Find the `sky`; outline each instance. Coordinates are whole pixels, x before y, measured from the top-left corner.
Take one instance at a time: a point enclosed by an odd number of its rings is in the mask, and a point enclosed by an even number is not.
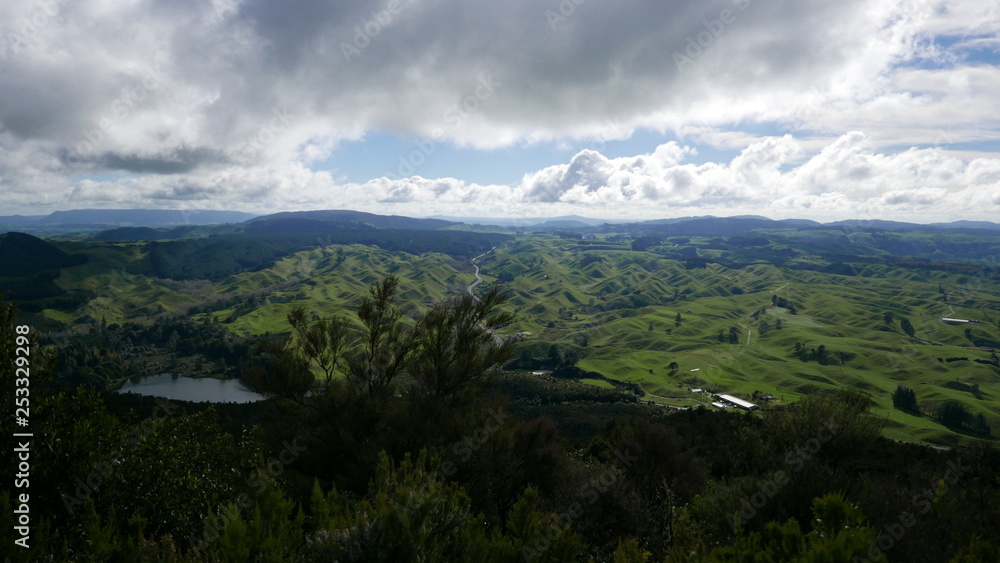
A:
[[[394,0],[369,2],[301,0],[28,0],[0,3],[0,215],[34,215],[79,208],[225,209],[257,213],[317,209],[345,209],[414,216],[487,217],[552,217],[572,214],[607,219],[648,219],[700,215],[761,215],[777,219],[1000,220],[1000,3],[978,0],[502,0]]]

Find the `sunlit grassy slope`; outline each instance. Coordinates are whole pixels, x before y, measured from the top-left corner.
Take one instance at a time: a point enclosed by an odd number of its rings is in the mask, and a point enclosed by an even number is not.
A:
[[[241,311],[239,307],[223,309],[209,314],[210,318],[227,324],[235,332],[243,334],[259,334],[267,331],[278,332],[289,330],[285,317],[293,307],[302,306],[322,316],[352,313],[372,285],[382,277],[393,274],[401,278],[399,302],[410,315],[460,292],[472,281],[471,264],[460,264],[444,254],[413,255],[402,253],[392,253],[361,245],[351,245],[310,250],[295,254],[278,262],[273,267],[263,271],[232,276],[216,284],[218,292],[228,295],[239,295],[254,292],[263,292],[259,305],[248,311]]]
[[[705,396],[688,392],[694,386],[741,394],[763,391],[786,403],[811,392],[849,387],[869,392],[878,405],[875,411],[890,417],[887,435],[950,442],[956,436],[933,421],[892,410],[890,394],[900,383],[916,388],[919,401],[928,405],[953,398],[995,421],[1000,415],[1000,374],[996,368],[973,361],[990,359],[990,351],[973,349],[963,326],[944,324],[937,319],[946,316],[984,321],[971,326],[974,333],[996,339],[1000,304],[996,284],[976,277],[874,265],[861,268],[858,276],[844,276],[761,264],[732,269],[713,264],[697,269],[644,252],[575,249],[571,243],[536,238],[500,249],[485,264],[484,273],[506,278],[521,320],[511,331],[530,331],[533,338],[575,346],[581,357],[580,366],[615,379],[640,382],[650,396],[683,405],[708,402]],[[792,353],[797,342],[809,348],[823,345],[836,359],[825,364],[797,359]],[[771,305],[772,294],[786,298],[797,308],[796,314]],[[917,330],[913,338],[904,334],[897,319],[906,316]],[[729,328],[737,327],[739,344],[729,344]],[[666,366],[677,361],[680,369],[672,376]],[[978,384],[978,397],[962,389]],[[769,330],[761,336],[760,323],[767,323]],[[884,322],[887,311],[895,317],[891,323]],[[961,356],[968,360],[940,361]]]
[[[630,251],[625,243],[604,242],[596,249],[550,235],[523,236],[480,260],[484,281],[478,292],[498,283],[509,293],[518,321],[500,331],[540,350],[556,343],[579,352],[579,366],[615,380],[639,382],[650,400],[688,406],[709,403],[708,395],[691,393],[692,386],[745,395],[758,391],[773,394],[784,404],[808,394],[850,387],[871,393],[877,413],[888,417],[887,436],[952,444],[963,438],[930,419],[892,410],[890,394],[900,383],[914,388],[925,411],[944,400],[957,400],[996,423],[1000,418],[1000,369],[984,363],[992,352],[974,347],[964,330],[976,338],[999,340],[1000,286],[989,277],[857,263],[851,276],[785,268],[763,263],[733,269],[712,263],[700,268],[648,252]],[[213,284],[206,281],[175,282],[128,274],[128,265],[141,258],[138,245],[94,245],[88,265],[66,269],[58,282],[67,288],[86,288],[98,295],[76,313],[46,311],[50,317],[68,323],[86,316],[116,322],[128,319],[142,320],[164,311],[190,310],[190,317],[219,323],[238,335],[288,331],[285,315],[298,304],[321,315],[350,314],[375,280],[391,273],[400,277],[401,303],[409,315],[462,291],[473,279],[472,266],[441,254],[409,255],[361,245],[319,247],[290,255],[266,269],[234,275]],[[794,357],[796,343],[809,349],[824,345],[831,360],[824,365]],[[939,322],[945,316],[983,321],[963,326]],[[900,327],[900,317],[910,319],[916,334],[908,337]],[[788,300],[797,311],[771,305],[773,295]],[[736,327],[738,343],[730,343],[730,329]],[[672,361],[680,366],[673,374],[667,367]],[[589,383],[607,385],[596,378]]]

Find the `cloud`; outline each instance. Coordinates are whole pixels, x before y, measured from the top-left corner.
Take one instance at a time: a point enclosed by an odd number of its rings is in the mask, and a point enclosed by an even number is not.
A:
[[[208,162],[219,162],[224,159],[219,152],[209,148],[191,149],[180,147],[168,155],[148,155],[107,153],[96,159],[96,164],[103,168],[138,173],[173,174],[189,172]]]
[[[633,204],[653,203],[663,205],[711,205],[723,202],[735,204],[762,196],[764,190],[769,190],[772,182],[780,178],[779,167],[799,148],[791,137],[763,140],[748,147],[728,165],[710,164],[697,165],[680,163],[692,150],[673,142],[662,145],[649,155],[608,159],[593,151],[581,151],[568,164],[549,167],[536,173],[525,175],[520,186],[522,197],[529,201],[552,202],[561,201],[588,205]]]
[[[864,201],[896,213],[915,213],[944,190],[950,201],[937,207],[963,214],[955,198],[976,186],[989,195],[996,185],[994,163],[962,148],[968,143],[995,142],[1000,136],[995,93],[1000,83],[1000,68],[968,53],[996,48],[1000,24],[996,6],[974,0],[712,0],[705,2],[639,0],[625,10],[618,3],[515,0],[472,5],[454,0],[394,0],[381,3],[245,0],[117,2],[52,0],[0,5],[0,206],[16,211],[53,209],[65,204],[94,205],[117,199],[139,206],[194,205],[212,200],[251,210],[308,206],[397,208],[405,212],[461,207],[499,214],[533,212],[542,207],[659,205],[661,209],[786,205],[788,209],[834,213],[835,204]],[[483,186],[452,178],[373,179],[365,184],[343,184],[315,165],[326,161],[336,168],[340,144],[380,132],[473,148],[562,146],[569,140],[593,140],[596,144],[562,165],[527,171],[517,186]],[[601,150],[605,141],[626,138],[640,130],[677,136],[648,154],[609,159]],[[731,162],[690,163],[698,148],[689,141],[743,151]],[[762,123],[792,135],[762,135],[753,128]],[[905,150],[911,146],[938,146],[938,151]]]
[[[608,159],[592,151],[581,151],[568,164],[553,166],[525,176],[519,186],[518,197],[527,202],[579,204],[614,213],[616,206],[646,215],[679,207],[731,210],[781,216],[848,217],[869,209],[909,218],[936,217],[961,210],[985,218],[996,215],[996,207],[979,196],[1000,193],[1000,159],[979,159],[968,163],[950,156],[940,149],[913,149],[892,155],[878,152],[865,133],[850,131],[798,166],[784,169],[786,164],[802,150],[792,136],[766,138],[749,146],[727,164],[710,163],[699,165],[679,162],[686,150],[675,143],[665,144],[649,155]],[[976,208],[976,202],[984,203],[988,206]]]

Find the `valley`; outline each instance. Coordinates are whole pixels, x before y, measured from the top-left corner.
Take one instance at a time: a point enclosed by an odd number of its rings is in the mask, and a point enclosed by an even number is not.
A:
[[[39,267],[23,276],[49,275],[56,290],[20,302],[25,321],[54,334],[86,334],[96,325],[186,321],[208,326],[241,341],[290,331],[286,315],[298,305],[321,317],[353,318],[353,310],[372,284],[390,274],[400,278],[400,303],[407,318],[468,290],[481,293],[496,286],[510,297],[507,308],[516,320],[497,333],[517,345],[511,371],[553,370],[587,385],[635,389],[641,401],[677,407],[711,407],[712,395],[692,389],[750,397],[773,396],[764,408],[782,408],[804,397],[849,388],[869,395],[874,413],[885,417],[887,438],[953,446],[986,437],[967,428],[946,427],[932,415],[947,402],[959,403],[994,429],[1000,420],[1000,268],[1000,232],[960,229],[794,226],[755,219],[696,219],[680,223],[590,226],[573,229],[475,229],[442,221],[382,218],[380,228],[345,215],[296,217],[280,214],[238,226],[206,227],[220,232],[210,237],[156,241],[114,241],[105,233],[48,239],[58,264]],[[236,376],[232,364],[223,370],[212,359],[174,361],[199,375]],[[915,391],[920,412],[894,409],[892,395],[901,385]],[[956,324],[938,320],[955,317],[971,322]],[[254,242],[269,233],[265,248]],[[219,269],[222,255],[231,266]],[[180,355],[164,346],[159,353]]]

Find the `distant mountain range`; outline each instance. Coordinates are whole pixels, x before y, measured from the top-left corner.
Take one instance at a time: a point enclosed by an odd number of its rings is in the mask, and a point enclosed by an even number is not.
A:
[[[89,228],[134,226],[139,227],[151,227],[240,223],[257,216],[253,214],[235,211],[201,210],[160,210],[138,209],[83,209],[67,211],[57,211],[48,215],[34,216],[15,215],[11,216],[0,216],[0,227],[27,227],[33,230],[43,230],[55,227],[72,227]]]
[[[612,232],[638,229],[667,234],[732,236],[758,229],[790,229],[909,230],[952,230],[956,229],[1000,231],[1000,224],[986,221],[957,221],[944,223],[922,224],[882,220],[846,220],[824,223],[801,219],[774,220],[754,215],[723,217],[707,216],[668,218],[636,222],[591,218],[574,215],[544,218],[468,218],[439,216],[424,218],[377,214],[347,210],[281,212],[262,216],[236,211],[200,210],[83,209],[33,216],[22,215],[0,216],[0,231],[22,231],[32,233],[85,231],[103,231],[93,237],[98,240],[147,240],[199,236],[193,231],[198,226],[219,225],[211,230],[216,234],[234,233],[281,234],[334,230],[397,229],[428,231],[459,227],[463,224],[555,231]]]
[[[476,225],[488,225],[504,227],[539,227],[572,228],[591,226],[598,226],[606,224],[621,224],[629,221],[617,219],[597,219],[574,215],[546,218],[499,218],[467,217],[433,216],[429,218]]]
[[[297,230],[294,225],[301,224],[310,224],[317,228],[332,225],[349,225],[360,228],[393,229],[430,230],[441,229],[459,224],[458,222],[431,218],[423,219],[400,216],[388,216],[348,210],[327,210],[317,211],[284,212],[258,217],[249,221],[247,230],[253,232],[276,231],[275,225],[281,225],[288,229]]]
[[[0,225],[9,226],[13,226],[28,225],[36,223],[47,216],[42,215],[32,216],[12,215],[14,216],[0,216]]]
[[[684,234],[724,234],[734,231],[743,231],[755,228],[822,228],[826,227],[860,229],[893,230],[936,229],[973,229],[1000,230],[1000,224],[986,221],[970,221],[962,220],[953,222],[925,224],[869,219],[845,220],[825,223],[804,219],[792,219],[774,220],[763,216],[747,215],[720,217],[710,215],[667,218],[633,222],[617,219],[602,219],[572,215],[548,218],[481,218],[436,216],[432,218],[462,223],[538,229],[582,229],[607,226],[612,230],[617,226],[632,226],[653,227],[661,225],[686,225],[686,227],[666,230],[689,230],[698,231]],[[718,233],[712,233],[711,228],[722,227]]]

